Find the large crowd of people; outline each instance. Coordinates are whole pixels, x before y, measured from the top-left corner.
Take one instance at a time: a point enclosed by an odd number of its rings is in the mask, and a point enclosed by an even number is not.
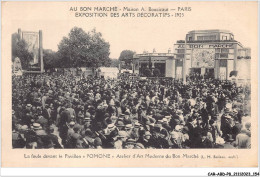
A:
[[[12,142],[13,148],[41,149],[58,148],[70,149],[74,148],[87,149],[141,149],[152,148],[156,149],[195,148],[250,148],[251,144],[250,101],[250,85],[237,86],[229,82],[193,75],[188,77],[186,85],[182,81],[168,78],[148,78],[144,80],[136,78],[132,79],[125,77],[117,79],[108,79],[92,77],[84,77],[67,74],[45,73],[46,74],[16,76],[12,76]]]

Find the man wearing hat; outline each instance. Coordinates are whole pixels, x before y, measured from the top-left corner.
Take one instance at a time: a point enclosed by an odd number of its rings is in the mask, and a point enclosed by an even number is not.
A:
[[[84,128],[87,129],[92,127],[91,122],[92,121],[90,117],[85,117],[83,121]]]
[[[124,149],[133,149],[135,146],[135,142],[137,142],[133,139],[129,138],[130,139],[127,139],[126,143],[125,141]]]
[[[62,147],[59,142],[58,139],[58,138],[54,133],[54,126],[50,126],[49,129],[49,135],[48,135],[50,138],[52,140],[54,149],[61,149]]]
[[[181,141],[180,142],[181,138],[179,136],[178,132],[174,131],[171,131],[170,134],[170,140],[169,144],[172,149],[178,149],[182,148]]]
[[[137,142],[142,144],[145,148],[149,148],[153,147],[153,144],[151,138],[152,135],[151,134],[149,131],[145,131],[145,132],[142,137],[141,136]]]
[[[72,133],[72,134],[69,138],[67,145],[67,148],[76,148],[76,147],[78,144],[79,142],[77,141],[81,139],[81,137],[80,132],[82,127],[78,124],[75,124],[73,128],[74,133]]]
[[[226,149],[235,149],[234,144],[235,143],[233,138],[232,135],[228,135],[228,137],[225,142],[224,144],[219,145],[221,148]]]
[[[228,134],[232,134],[234,132],[232,132],[234,124],[233,118],[228,114],[225,114],[223,119],[223,115],[222,118],[221,123],[221,127],[220,127],[223,134],[222,136],[224,139],[228,138]]]
[[[119,131],[123,130],[125,126],[123,121],[118,120],[116,124],[116,127],[118,130]]]
[[[119,131],[117,137],[117,139],[114,143],[114,148],[117,149],[123,149],[125,143],[127,139],[128,134],[124,131]]]
[[[37,120],[34,122],[41,124],[42,128],[46,130],[49,125],[47,124],[49,124],[48,120],[43,117],[44,116],[39,116]]]
[[[73,121],[71,121],[68,126],[68,129],[65,142],[64,146],[65,148],[69,148],[70,147],[71,149],[70,143],[69,145],[72,136],[75,132],[74,131],[75,122]]]

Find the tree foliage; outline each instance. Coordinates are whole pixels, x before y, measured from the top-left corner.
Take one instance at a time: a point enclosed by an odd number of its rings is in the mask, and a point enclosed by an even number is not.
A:
[[[13,62],[16,57],[20,58],[20,59],[22,66],[23,69],[27,69],[29,67],[30,61],[34,60],[33,59],[33,54],[28,51],[28,45],[25,40],[21,39],[18,33],[13,33],[12,36],[12,60]]]
[[[60,67],[92,67],[96,68],[102,66],[106,66],[110,65],[110,61],[109,57],[110,51],[110,44],[107,42],[102,38],[102,34],[98,32],[97,33],[95,29],[87,33],[81,28],[75,27],[73,28],[72,28],[68,36],[69,37],[64,37],[61,41],[58,46],[58,52],[60,59]]]
[[[119,60],[122,61],[124,61],[126,65],[130,65],[132,63],[133,57],[135,53],[134,51],[128,50],[123,50],[120,54]]]
[[[119,65],[120,61],[117,59],[111,59],[111,62],[110,67],[119,67]]]
[[[58,67],[60,67],[59,60],[60,62],[57,52],[55,52],[51,50],[43,50],[43,56],[44,68],[47,69]]]

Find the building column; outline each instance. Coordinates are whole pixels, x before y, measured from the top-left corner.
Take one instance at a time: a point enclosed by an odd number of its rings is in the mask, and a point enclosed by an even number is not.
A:
[[[237,57],[238,53],[237,44],[235,44],[234,51],[234,60],[233,64],[234,62],[233,66],[233,70],[236,71],[237,71]]]
[[[44,70],[43,55],[43,51],[42,40],[42,30],[40,30],[39,33],[39,54],[40,64],[40,68],[41,74]]]
[[[182,72],[183,84],[186,84],[186,39],[185,42],[185,50],[184,55],[183,62],[182,65],[183,63],[182,68]],[[186,37],[187,39],[187,36]]]
[[[214,71],[215,75],[215,79],[219,79],[219,60],[215,60],[215,67]]]

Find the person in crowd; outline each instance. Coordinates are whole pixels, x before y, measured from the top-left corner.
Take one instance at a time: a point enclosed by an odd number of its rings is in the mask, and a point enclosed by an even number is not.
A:
[[[135,149],[154,148],[158,149],[181,148],[251,148],[251,135],[250,112],[245,105],[250,102],[250,86],[238,86],[234,83],[220,80],[194,73],[189,76],[185,85],[179,80],[164,78],[131,79],[123,76],[117,79],[107,79],[96,77],[78,77],[71,74],[44,73],[40,75],[34,75],[12,76],[12,140],[13,148],[38,148],[43,149],[52,148],[59,149],[63,148],[104,149]]]

